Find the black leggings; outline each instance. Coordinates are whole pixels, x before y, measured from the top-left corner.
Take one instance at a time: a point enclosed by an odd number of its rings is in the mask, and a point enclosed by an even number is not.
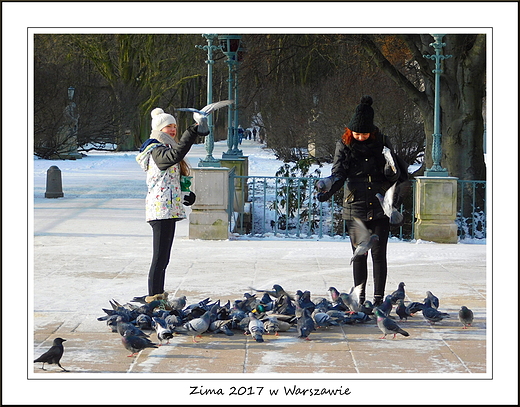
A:
[[[374,220],[364,222],[368,229],[379,236],[379,242],[376,241],[370,252],[371,252],[373,267],[374,293],[374,297],[378,297],[383,298],[386,284],[387,274],[387,246],[390,227],[389,220],[386,216],[385,218]],[[353,271],[354,285],[363,284],[362,293],[362,299],[364,301],[366,284],[368,275],[368,269],[367,264],[368,256],[363,255],[356,258],[353,262]],[[346,224],[350,234],[354,221],[347,221]],[[355,248],[351,238],[352,249],[354,253]]]
[[[177,219],[167,219],[163,220],[156,220],[148,222],[152,228],[153,232],[153,255],[148,277],[148,294],[151,296],[157,294],[162,294],[164,291],[165,276],[166,268],[169,262],[171,250],[173,243]]]

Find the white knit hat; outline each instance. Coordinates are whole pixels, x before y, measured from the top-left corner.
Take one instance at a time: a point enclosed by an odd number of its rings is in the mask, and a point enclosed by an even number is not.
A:
[[[156,130],[160,131],[166,126],[170,124],[176,124],[176,119],[171,115],[166,113],[160,108],[155,108],[151,113],[152,118],[152,122],[151,124],[152,130]]]

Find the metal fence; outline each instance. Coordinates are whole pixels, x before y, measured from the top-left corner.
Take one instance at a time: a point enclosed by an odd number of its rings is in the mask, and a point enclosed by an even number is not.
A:
[[[348,234],[342,215],[343,188],[328,201],[322,203],[317,200],[314,186],[318,178],[310,177],[238,176],[231,170],[230,175],[230,202],[229,209],[230,231],[238,235],[246,235],[252,237],[283,236],[293,238],[308,238],[319,239],[327,238],[345,239]],[[486,235],[486,181],[458,181],[457,217],[458,235],[460,239],[484,239]],[[414,240],[415,206],[415,182],[413,179],[399,209],[404,217],[404,224],[399,227],[391,227],[390,234],[402,240]]]

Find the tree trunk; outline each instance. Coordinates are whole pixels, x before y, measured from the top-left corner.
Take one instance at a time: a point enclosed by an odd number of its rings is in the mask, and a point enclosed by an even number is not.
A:
[[[452,34],[442,38],[446,45],[443,49],[442,55],[453,55],[442,63],[443,72],[440,79],[441,143],[442,148],[441,167],[446,168],[449,174],[463,180],[486,180],[486,169],[484,160],[483,137],[484,131],[483,102],[485,95],[486,51],[486,38],[485,34],[473,35],[464,35]],[[422,71],[424,81],[419,84],[414,84],[395,66],[383,55],[376,42],[376,36],[364,35],[361,44],[366,52],[378,66],[404,90],[420,110],[423,117],[426,139],[425,159],[422,170],[432,167],[433,121],[435,98],[435,74],[431,72],[435,67],[435,62],[427,59],[423,56],[435,54],[435,49],[429,45],[435,41],[430,35],[405,35],[401,37],[409,48],[413,58]]]

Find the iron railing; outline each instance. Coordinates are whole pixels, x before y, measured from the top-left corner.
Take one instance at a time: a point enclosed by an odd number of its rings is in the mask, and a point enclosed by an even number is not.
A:
[[[326,238],[345,239],[348,235],[347,228],[341,214],[342,210],[343,190],[338,191],[330,200],[322,203],[317,200],[314,186],[318,178],[312,177],[238,176],[231,170],[230,175],[230,203],[228,211],[230,224],[230,231],[238,235],[246,235],[254,237],[278,236],[282,237],[322,239]],[[485,205],[486,191],[486,181],[458,181],[458,192],[457,215],[458,235],[460,239],[484,239],[486,235],[486,209]],[[415,206],[415,181],[411,180],[409,189],[405,195],[399,209],[404,217],[404,224],[399,227],[392,227],[390,232],[392,236],[402,240],[414,240]]]

